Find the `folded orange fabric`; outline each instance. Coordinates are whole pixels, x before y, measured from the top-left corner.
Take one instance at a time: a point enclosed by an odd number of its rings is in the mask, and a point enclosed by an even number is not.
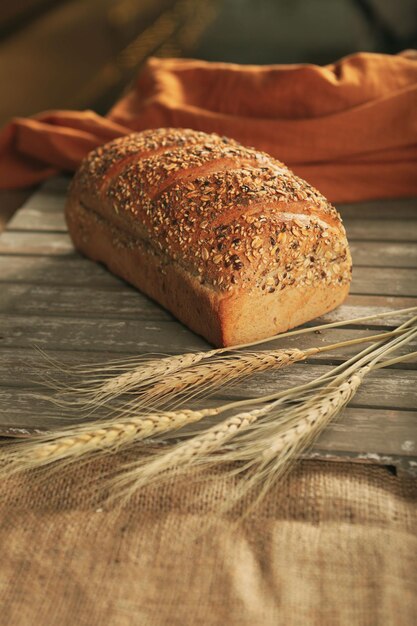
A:
[[[327,66],[303,65],[247,66],[191,60],[150,58],[131,89],[104,118],[91,111],[49,111],[28,119],[16,118],[0,132],[0,188],[26,186],[41,181],[59,170],[73,171],[90,149],[128,132],[164,126],[185,127],[227,135],[271,154],[286,163],[298,174],[320,189],[331,201],[340,202],[417,195],[417,60],[406,56],[358,53]]]

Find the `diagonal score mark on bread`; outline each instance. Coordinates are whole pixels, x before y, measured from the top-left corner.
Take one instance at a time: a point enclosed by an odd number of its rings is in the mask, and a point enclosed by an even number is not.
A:
[[[77,175],[82,187],[87,180],[93,181],[100,191],[105,191],[108,185],[118,175],[132,162],[139,158],[144,159],[166,152],[181,146],[200,145],[207,142],[211,136],[187,129],[167,128],[169,129],[154,129],[132,134],[118,138],[93,150],[83,162]],[[228,140],[230,144],[237,144],[232,140]]]

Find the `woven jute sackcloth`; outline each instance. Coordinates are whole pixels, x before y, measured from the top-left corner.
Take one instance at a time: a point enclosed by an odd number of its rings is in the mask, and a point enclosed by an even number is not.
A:
[[[58,474],[44,483],[34,476],[11,480],[0,487],[0,622],[2,626],[50,625],[71,626],[273,626],[391,626],[416,624],[416,574],[417,568],[416,507],[417,485],[411,477],[395,477],[387,468],[343,463],[303,462],[238,524],[235,515],[210,516],[211,508],[232,495],[236,485],[219,473],[211,482],[195,484],[187,480],[142,492],[122,507],[102,507],[95,496],[85,496],[81,487],[91,481],[98,483],[112,460],[91,463],[66,475]]]

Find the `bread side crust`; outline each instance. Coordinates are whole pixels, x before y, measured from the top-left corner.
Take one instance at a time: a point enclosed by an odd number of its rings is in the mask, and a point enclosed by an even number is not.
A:
[[[197,334],[201,335],[214,345],[222,346],[222,330],[220,326],[220,306],[224,296],[202,285],[193,277],[189,275],[176,263],[168,262],[153,251],[145,242],[135,239],[134,244],[126,239],[122,231],[83,206],[75,195],[71,195],[66,203],[65,214],[69,232],[76,248],[92,260],[103,263],[111,272],[127,281],[164,307]]]
[[[70,195],[66,208],[66,217],[69,231],[77,249],[93,260],[104,263],[110,271],[122,278],[162,305],[192,330],[206,339],[212,344],[219,347],[236,345],[272,336],[310,320],[331,310],[342,303],[349,291],[349,284],[333,285],[320,284],[287,286],[285,289],[269,293],[254,289],[247,291],[237,289],[233,294],[217,291],[200,283],[196,277],[187,273],[178,263],[164,258],[143,241],[126,237],[125,233],[94,212],[83,206],[75,195]]]
[[[286,331],[318,317],[332,310],[341,304],[347,296],[349,291],[349,284],[343,284],[338,287],[316,284],[311,286],[297,286],[287,287],[283,290],[270,294],[252,292],[240,294],[222,301],[219,308],[221,335],[221,346],[231,346],[246,343],[273,336]]]

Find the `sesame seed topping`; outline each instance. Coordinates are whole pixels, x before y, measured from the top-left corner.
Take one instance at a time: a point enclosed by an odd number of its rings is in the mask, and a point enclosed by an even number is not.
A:
[[[318,191],[296,176],[283,164],[264,153],[240,146],[236,141],[187,129],[157,129],[122,137],[90,153],[78,172],[75,182],[87,204],[90,198],[99,198],[95,205],[102,207],[103,215],[130,236],[147,242],[166,263],[175,262],[199,278],[202,284],[226,291],[257,287],[266,294],[293,285],[299,286],[320,283],[347,283],[350,279],[350,257],[343,227],[338,213]]]

